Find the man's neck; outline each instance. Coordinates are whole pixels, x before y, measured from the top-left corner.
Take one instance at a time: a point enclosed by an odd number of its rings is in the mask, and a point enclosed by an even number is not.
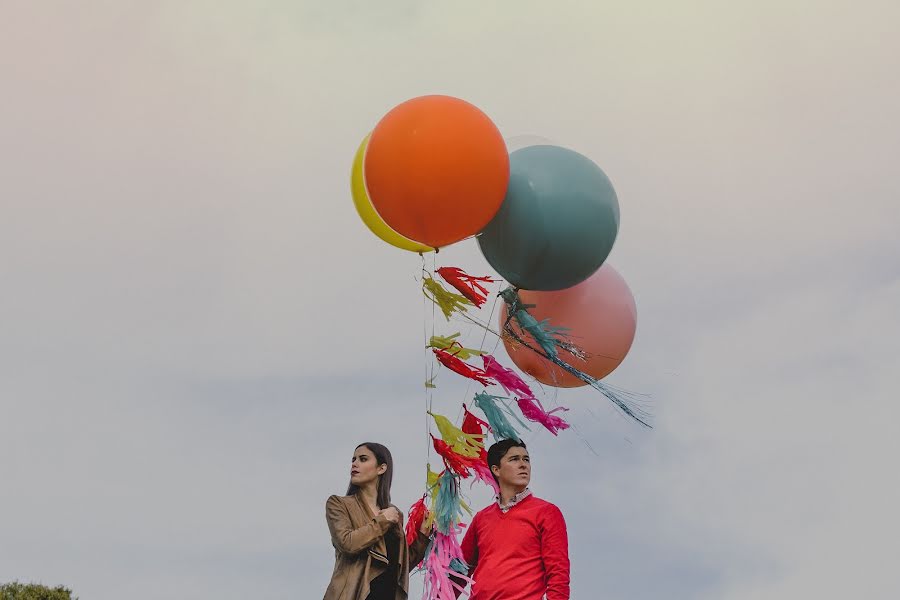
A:
[[[505,505],[509,503],[516,495],[526,490],[528,486],[516,486],[516,487],[500,484],[500,500],[501,504]]]

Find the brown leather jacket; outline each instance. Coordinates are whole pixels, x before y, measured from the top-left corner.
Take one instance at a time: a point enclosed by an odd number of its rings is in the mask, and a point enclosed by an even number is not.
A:
[[[396,526],[401,541],[399,548],[396,600],[406,600],[408,592],[409,571],[422,561],[428,542],[428,537],[420,533],[414,543],[408,548],[403,528],[402,511],[400,524],[394,524],[382,515],[375,516],[367,505],[357,496],[342,496],[332,495],[326,501],[326,518],[335,550],[335,567],[323,600],[365,600],[369,593],[370,582],[385,571],[388,565],[387,550],[383,535]]]

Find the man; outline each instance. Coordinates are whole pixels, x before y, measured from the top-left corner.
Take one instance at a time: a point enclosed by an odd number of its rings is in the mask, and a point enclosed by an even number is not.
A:
[[[470,567],[469,574],[475,581],[470,600],[540,600],[546,596],[546,600],[569,600],[570,571],[566,525],[560,510],[554,505],[533,495],[528,487],[531,474],[530,458],[524,443],[517,440],[501,440],[488,449],[488,465],[501,490],[495,502],[475,515],[460,546],[465,560]]]

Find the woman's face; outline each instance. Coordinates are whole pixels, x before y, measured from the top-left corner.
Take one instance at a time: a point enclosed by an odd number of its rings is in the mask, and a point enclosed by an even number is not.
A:
[[[373,452],[367,446],[361,446],[354,451],[351,466],[351,474],[350,483],[358,487],[363,487],[372,482],[377,480],[379,475],[383,474],[387,468],[386,464],[379,465]]]

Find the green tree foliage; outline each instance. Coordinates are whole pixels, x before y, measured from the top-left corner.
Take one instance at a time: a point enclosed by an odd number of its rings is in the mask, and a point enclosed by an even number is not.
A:
[[[77,597],[72,595],[72,591],[62,586],[58,586],[52,589],[42,585],[36,584],[23,584],[16,582],[0,585],[0,600],[78,600]]]

